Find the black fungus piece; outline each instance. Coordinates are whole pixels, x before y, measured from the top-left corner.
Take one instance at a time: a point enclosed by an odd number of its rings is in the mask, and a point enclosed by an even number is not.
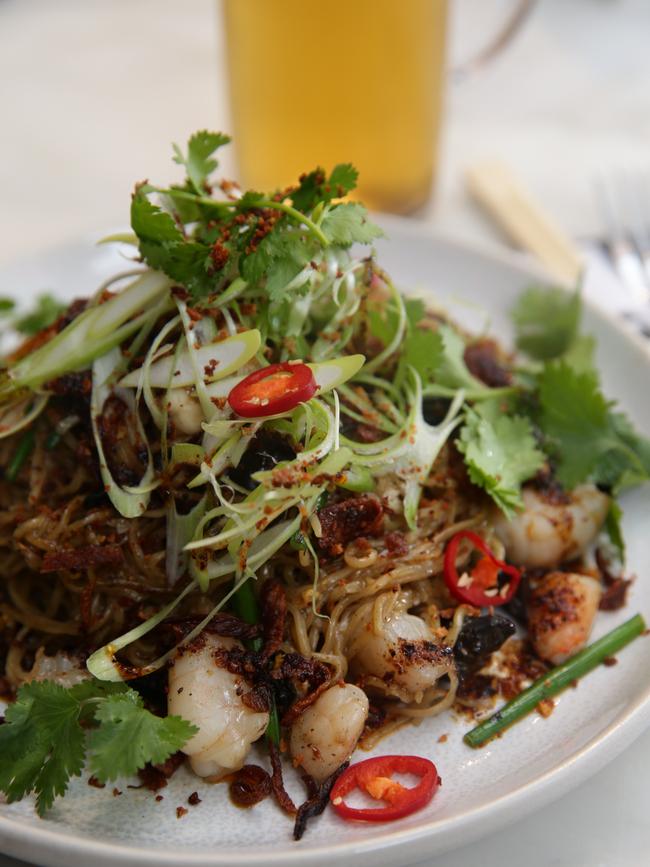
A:
[[[230,470],[229,475],[232,481],[248,490],[254,490],[259,484],[251,477],[255,472],[272,470],[279,462],[295,459],[296,453],[287,438],[276,432],[262,429],[254,436],[236,468]]]
[[[422,409],[424,418],[427,423],[434,426],[440,424],[445,418],[450,406],[450,400],[445,398],[425,397],[423,401]]]
[[[461,677],[465,677],[485,665],[491,655],[503,645],[505,641],[515,633],[516,627],[512,620],[500,614],[493,614],[467,618],[464,622],[459,636],[454,647],[454,655]]]

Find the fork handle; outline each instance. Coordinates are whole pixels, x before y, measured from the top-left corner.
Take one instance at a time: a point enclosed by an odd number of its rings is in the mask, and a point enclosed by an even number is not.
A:
[[[509,237],[520,247],[534,254],[554,279],[574,287],[579,281],[584,269],[583,259],[572,242],[543,211],[514,176],[508,167],[499,161],[491,160],[470,167],[466,173],[466,182],[470,192],[478,202],[497,222]]]

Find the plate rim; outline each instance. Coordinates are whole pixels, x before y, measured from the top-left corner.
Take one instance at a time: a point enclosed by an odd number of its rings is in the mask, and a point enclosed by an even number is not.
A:
[[[259,848],[227,848],[219,851],[153,848],[99,840],[67,832],[62,824],[52,831],[45,823],[40,827],[0,814],[0,841],[4,852],[18,858],[38,859],[38,863],[55,865],[71,863],[70,858],[93,858],[97,865],[129,864],[138,865],[177,865],[180,861],[193,867],[258,867],[262,864],[296,863],[326,867],[335,857],[356,862],[370,855],[381,857],[376,864],[388,863],[397,846],[404,852],[408,847],[410,860],[426,855],[426,841],[435,836],[443,843],[437,854],[454,847],[458,834],[463,833],[463,845],[502,828],[509,823],[562,796],[611,762],[650,725],[650,689],[649,685],[628,710],[558,766],[486,804],[471,808],[451,818],[430,820],[419,827],[394,830],[363,840],[303,847],[299,843],[283,849],[270,849],[262,854]],[[532,278],[558,285],[544,269],[516,252],[451,237],[418,220],[390,215],[377,215],[377,221],[389,231],[393,241],[414,237],[450,248],[459,255],[482,259],[520,273],[523,282]],[[584,306],[639,351],[650,367],[650,341],[646,341],[621,319],[583,297]],[[69,250],[95,247],[98,235],[94,233],[44,247],[35,254],[0,263],[0,272],[42,257]],[[510,809],[518,804],[515,816]]]

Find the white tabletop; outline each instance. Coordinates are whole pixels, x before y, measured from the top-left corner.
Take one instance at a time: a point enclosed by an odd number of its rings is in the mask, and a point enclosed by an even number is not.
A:
[[[183,141],[195,128],[229,128],[220,68],[223,44],[214,0],[112,0],[0,0],[0,263],[59,242],[126,223],[129,196],[134,180],[167,177],[171,141]],[[462,184],[462,167],[485,156],[498,156],[510,163],[551,214],[574,236],[592,237],[602,230],[593,199],[593,181],[598,172],[649,167],[650,129],[650,51],[650,4],[643,0],[542,0],[517,42],[487,68],[449,89],[444,156],[437,196],[423,216],[436,229],[484,244],[502,244],[499,234],[467,201]],[[647,819],[650,731],[602,774],[553,805],[490,838],[438,859],[446,867],[507,867],[524,863],[529,867],[636,867],[649,861],[650,825]],[[454,52],[466,53],[510,6],[512,0],[455,0]],[[0,855],[0,867],[19,863]]]

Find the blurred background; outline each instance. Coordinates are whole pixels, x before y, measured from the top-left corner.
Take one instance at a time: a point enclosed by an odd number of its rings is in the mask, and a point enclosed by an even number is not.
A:
[[[338,123],[339,112],[365,107],[373,98],[385,122],[385,136],[364,141],[364,160],[386,179],[405,176],[421,161],[426,167],[413,189],[384,202],[379,195],[373,205],[408,212],[438,232],[484,247],[502,248],[508,240],[466,193],[466,169],[493,157],[502,161],[569,238],[600,240],[607,229],[595,192],[597,178],[619,173],[648,178],[650,131],[650,2],[646,0],[537,0],[510,41],[487,62],[473,66],[467,62],[495,40],[517,5],[517,0],[449,0],[447,26],[442,25],[443,0],[389,0],[403,14],[418,7],[431,26],[413,34],[413,50],[386,51],[380,63],[385,99],[363,72],[358,37],[353,33],[358,0],[321,2],[321,17],[342,8],[341,19],[323,22],[311,49],[296,57],[296,44],[275,33],[271,15],[255,46],[247,48],[257,60],[234,69],[239,81],[238,129],[247,131],[246,146],[255,154],[265,133],[256,129],[243,101],[257,95],[272,115],[280,111],[280,98],[264,96],[282,67],[293,64],[297,99],[288,123],[306,135],[310,83],[330,86],[330,96],[319,107],[330,126],[353,142],[352,122]],[[184,143],[191,132],[203,128],[233,130],[226,65],[235,61],[234,42],[247,36],[247,6],[267,10],[296,0],[227,0],[231,8],[227,23],[216,0],[0,0],[0,265],[80,236],[96,236],[128,224],[129,195],[136,180],[177,178],[181,170],[171,162],[171,142]],[[482,863],[483,867],[506,864],[638,867],[650,845],[650,831],[642,811],[648,792],[637,768],[650,753],[649,735],[591,783],[508,831],[445,858],[446,867]],[[426,61],[429,84],[408,118],[390,97],[396,84],[412,81],[415,45]],[[289,158],[289,146],[273,149],[262,142],[264,160]],[[239,169],[231,147],[222,160],[225,173],[236,177]],[[435,132],[439,100],[442,106],[438,152]],[[446,45],[445,67],[457,72],[442,77],[442,44]],[[324,139],[322,161],[335,153]],[[435,191],[425,163],[436,168]],[[249,159],[248,172],[264,167]],[[396,40],[409,38],[393,25]]]
[[[217,0],[56,0],[0,0],[0,187],[2,191],[0,259],[5,261],[38,247],[127,223],[129,195],[135,180],[175,178],[170,142],[184,143],[189,133],[200,128],[232,129],[227,87],[225,30]],[[416,214],[443,232],[485,244],[502,242],[502,236],[468,200],[463,180],[465,167],[494,155],[505,161],[550,214],[573,236],[588,237],[603,232],[602,219],[594,201],[594,179],[598,172],[647,167],[650,136],[650,51],[650,4],[645,0],[539,0],[510,43],[489,62],[461,77],[446,78],[437,191]],[[459,65],[493,39],[515,7],[517,0],[449,0],[447,64]],[[342,83],[357,48],[344,22],[332,27],[326,53],[316,51],[309,67],[296,77],[335,78]],[[255,71],[262,81],[292,52],[292,46],[270,38]],[[370,83],[352,75],[341,98],[362,103]],[[399,52],[385,56],[387,82],[405,74]],[[230,147],[223,168],[235,174],[234,153]],[[400,152],[396,152],[385,173],[399,170]],[[337,104],[322,106],[325,116],[336,116]],[[391,129],[392,106],[386,101],[386,124]]]

